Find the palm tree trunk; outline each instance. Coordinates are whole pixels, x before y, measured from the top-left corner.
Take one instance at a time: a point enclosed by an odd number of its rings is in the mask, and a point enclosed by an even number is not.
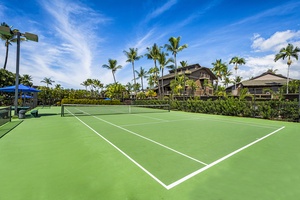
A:
[[[162,87],[161,85],[162,91],[162,96],[164,96],[164,89],[163,78],[163,74],[164,70],[162,68]]]
[[[176,56],[176,52],[174,55],[175,71],[175,82],[177,79],[177,65]]]
[[[288,90],[289,80],[289,71],[290,65],[288,65],[287,76],[287,83],[286,94],[288,94]]]
[[[142,90],[144,93],[143,82],[143,77],[141,77],[141,82]]]
[[[116,81],[114,72],[112,70],[113,80],[114,78],[114,82],[116,85]]]
[[[9,45],[7,41],[6,44],[6,53],[4,65],[3,69],[6,70],[6,68],[8,57]]]
[[[159,98],[161,98],[161,90],[159,82],[158,74],[156,71],[157,84],[159,92]],[[156,60],[154,60],[155,67],[157,70]]]

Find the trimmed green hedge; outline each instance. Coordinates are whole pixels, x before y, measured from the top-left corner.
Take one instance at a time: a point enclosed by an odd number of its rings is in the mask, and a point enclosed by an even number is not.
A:
[[[147,100],[135,101],[135,104],[141,104],[145,105],[154,104],[163,104],[170,103],[171,110],[177,110],[189,112],[202,113],[221,115],[235,116],[248,117],[257,117],[267,119],[271,119],[289,121],[299,121],[299,105],[297,101],[281,101],[277,100],[261,101],[243,101],[236,98],[231,97],[226,99],[208,100],[196,100],[190,99],[186,101],[172,100],[173,101],[155,100]]]

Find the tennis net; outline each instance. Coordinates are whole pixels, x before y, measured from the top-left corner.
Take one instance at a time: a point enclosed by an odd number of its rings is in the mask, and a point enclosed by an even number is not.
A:
[[[160,105],[97,105],[77,104],[63,104],[61,107],[61,116],[71,116],[98,115],[103,115],[124,114],[129,114],[146,113],[165,112],[169,112],[170,110],[170,105],[166,104]]]
[[[10,106],[8,107],[4,107],[0,108],[0,126],[6,123],[11,121],[11,108]]]

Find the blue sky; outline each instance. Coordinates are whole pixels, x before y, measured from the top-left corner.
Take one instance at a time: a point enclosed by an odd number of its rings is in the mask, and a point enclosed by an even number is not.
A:
[[[277,0],[171,0],[78,0],[1,0],[0,5],[0,21],[9,24],[23,32],[30,32],[39,35],[39,42],[21,42],[21,51],[20,74],[30,74],[33,78],[34,85],[42,85],[41,80],[46,77],[55,81],[54,85],[59,83],[65,88],[85,89],[80,84],[88,78],[98,79],[105,84],[113,83],[113,78],[109,70],[102,68],[102,64],[107,64],[109,58],[116,59],[123,68],[117,71],[116,76],[117,81],[123,84],[133,82],[132,67],[127,61],[123,51],[133,47],[138,49],[139,55],[146,54],[146,48],[151,46],[155,43],[162,46],[167,43],[170,37],[181,37],[181,44],[188,44],[188,48],[177,54],[177,61],[187,61],[189,65],[197,63],[210,69],[217,58],[227,63],[232,57],[237,56],[245,58],[246,64],[239,67],[238,74],[245,80],[251,77],[259,75],[269,69],[277,69],[280,74],[287,75],[287,66],[285,61],[273,62],[275,54],[289,43],[300,48],[300,0],[285,1]],[[16,44],[13,44],[10,48],[7,70],[15,72],[15,64]],[[141,66],[147,70],[153,66],[153,61],[145,57],[134,63],[137,71]],[[290,77],[300,79],[300,61],[294,60],[290,70]],[[0,66],[3,65],[5,52],[4,41],[0,47]],[[232,70],[233,66],[229,65]]]

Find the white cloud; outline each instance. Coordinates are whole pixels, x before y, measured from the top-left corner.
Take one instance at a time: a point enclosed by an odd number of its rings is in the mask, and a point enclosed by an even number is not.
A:
[[[157,17],[167,11],[173,6],[177,3],[177,0],[168,0],[165,4],[158,8],[154,10],[154,11],[147,15],[145,21],[148,21],[152,19]]]
[[[295,40],[299,38],[300,34],[300,31],[296,31],[288,30],[287,31],[283,31],[274,33],[270,38],[266,39],[256,33],[253,38],[252,37],[253,42],[251,46],[255,51],[260,52],[271,51],[278,52],[282,47],[288,45],[286,44],[293,41],[294,43],[295,41]]]

